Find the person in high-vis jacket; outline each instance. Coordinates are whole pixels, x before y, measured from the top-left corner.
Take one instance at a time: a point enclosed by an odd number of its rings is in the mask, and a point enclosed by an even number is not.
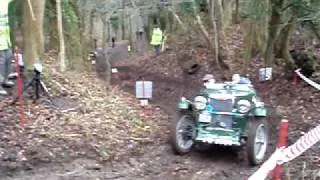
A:
[[[14,0],[1,0],[0,3],[0,84],[1,82],[0,89],[0,95],[7,95],[7,93],[2,87],[2,85],[6,86],[10,86],[9,87],[14,85],[13,82],[9,81],[8,78],[10,71],[10,66],[12,58],[11,42],[10,37],[10,30],[9,26],[8,11],[9,3],[13,1]]]
[[[159,27],[157,25],[153,30],[151,43],[150,43],[155,49],[157,57],[160,53],[160,49],[163,39],[163,33]]]

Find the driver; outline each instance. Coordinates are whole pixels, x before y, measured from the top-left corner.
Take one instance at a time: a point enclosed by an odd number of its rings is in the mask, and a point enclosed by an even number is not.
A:
[[[202,79],[204,87],[207,88],[208,88],[215,84],[216,81],[215,80],[213,75],[211,74],[206,74]]]

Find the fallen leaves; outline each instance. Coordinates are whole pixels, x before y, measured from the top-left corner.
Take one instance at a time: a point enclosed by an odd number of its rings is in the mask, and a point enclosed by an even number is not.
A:
[[[53,107],[49,105],[44,101],[45,97],[36,104],[32,104],[28,99],[25,107],[27,120],[27,124],[23,127],[19,126],[15,120],[17,117],[17,106],[7,106],[0,110],[0,115],[1,119],[0,126],[0,162],[8,161],[13,163],[1,163],[1,167],[8,168],[12,170],[32,164],[35,165],[40,162],[62,161],[82,156],[86,156],[104,161],[111,159],[119,159],[132,151],[133,152],[142,152],[144,149],[139,149],[142,145],[153,142],[152,138],[157,136],[157,132],[161,132],[161,127],[157,127],[157,121],[154,116],[150,117],[142,117],[139,115],[143,112],[135,98],[131,95],[120,91],[119,87],[114,87],[107,92],[103,82],[97,79],[95,75],[84,72],[80,73],[70,72],[63,74],[54,69],[54,65],[46,65],[47,74],[45,81],[51,92],[57,96],[53,99],[57,103],[57,107]],[[12,155],[17,158],[8,158]]]

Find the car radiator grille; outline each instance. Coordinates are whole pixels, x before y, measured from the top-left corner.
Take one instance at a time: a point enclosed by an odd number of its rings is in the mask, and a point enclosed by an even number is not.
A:
[[[232,125],[233,121],[232,116],[228,115],[213,115],[211,124],[209,125],[212,127],[219,127],[228,129],[232,129]]]
[[[210,98],[210,103],[213,108],[217,111],[228,112],[232,112],[233,108],[233,104],[232,99],[222,100],[221,100]]]

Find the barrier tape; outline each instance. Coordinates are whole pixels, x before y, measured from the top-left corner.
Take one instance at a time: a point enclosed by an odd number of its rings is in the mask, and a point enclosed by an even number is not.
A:
[[[320,90],[320,84],[318,84],[315,82],[306,77],[302,74],[300,72],[301,69],[297,69],[295,72],[298,76],[310,85],[317,89],[318,90]]]
[[[253,175],[248,178],[248,180],[258,180],[265,179],[271,171],[275,168],[277,164],[281,165],[294,159],[299,156],[315,144],[320,141],[320,125],[319,125],[313,129],[300,138],[292,145],[286,148],[284,147],[278,148],[270,157]]]
[[[268,175],[277,165],[281,165],[294,159],[299,156],[304,152],[320,141],[320,125],[319,125],[313,129],[303,136],[298,139],[294,144],[286,148],[284,147],[277,148],[276,150],[270,157],[253,175],[248,178],[248,180],[258,180],[265,179]],[[320,84],[317,83],[311,80],[305,76],[299,71],[302,69],[298,69],[294,71],[299,77],[310,85],[318,90],[320,90]]]
[[[287,148],[283,150],[283,153],[284,157],[278,162],[281,164],[288,162],[294,159],[299,156],[304,152],[310,148],[314,145],[319,141],[320,141],[320,125],[318,125],[318,126],[310,131],[306,134],[300,138],[299,138],[297,142]]]

